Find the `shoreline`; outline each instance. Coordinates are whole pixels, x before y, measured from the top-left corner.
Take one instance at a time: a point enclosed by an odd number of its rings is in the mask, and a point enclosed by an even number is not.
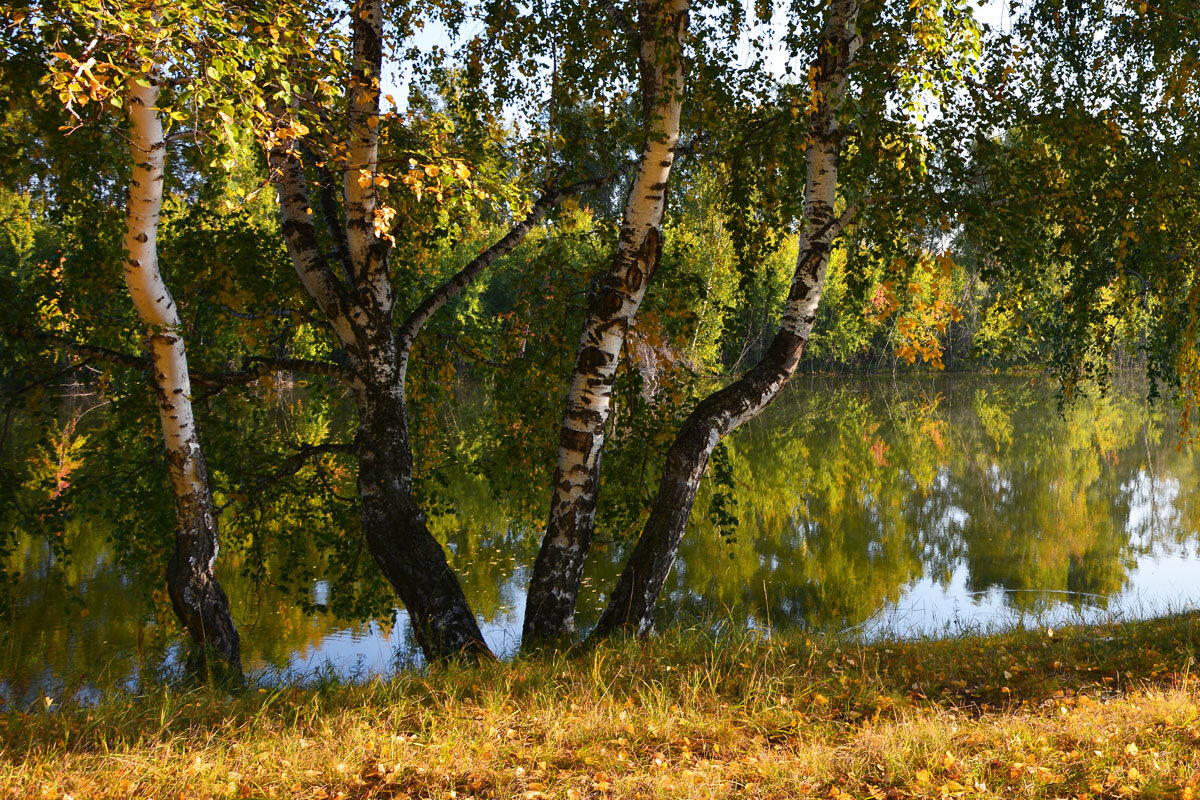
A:
[[[252,690],[235,697],[213,690],[153,689],[141,695],[112,695],[95,706],[0,714],[0,797],[371,798],[828,797],[1189,797],[1200,792],[1200,692],[1195,661],[1200,648],[1200,611],[1131,622],[920,641],[883,641],[868,645],[795,633],[765,639],[746,633],[714,636],[697,631],[672,631],[646,642],[616,642],[570,656],[550,656],[476,667],[441,666],[364,683]]]

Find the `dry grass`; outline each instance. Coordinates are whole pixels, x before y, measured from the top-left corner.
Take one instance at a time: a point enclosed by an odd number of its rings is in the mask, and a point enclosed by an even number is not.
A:
[[[1200,634],[1200,615],[1178,615],[1144,622],[1086,628],[867,646],[784,637],[769,641],[680,633],[648,643],[619,643],[576,656],[525,660],[477,668],[449,667],[356,686],[286,688],[231,697],[207,691],[160,690],[139,696],[113,696],[95,708],[71,708],[0,716],[0,797],[151,798],[467,798],[991,797],[1000,798],[1200,797],[1200,686],[1191,674]]]

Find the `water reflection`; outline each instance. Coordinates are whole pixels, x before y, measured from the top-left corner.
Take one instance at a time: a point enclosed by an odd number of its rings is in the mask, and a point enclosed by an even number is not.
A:
[[[741,625],[900,633],[932,633],[1038,619],[1051,621],[1120,612],[1143,614],[1198,604],[1200,594],[1189,579],[1198,564],[1197,459],[1188,449],[1178,450],[1169,410],[1146,405],[1137,390],[1078,402],[1059,415],[1052,392],[1028,380],[951,376],[928,382],[802,380],[730,442],[740,525],[729,541],[704,517],[709,495],[702,492],[687,539],[660,601],[661,625],[722,618]],[[22,575],[13,612],[0,626],[0,694],[15,702],[46,689],[68,694],[136,680],[143,670],[170,670],[179,648],[154,622],[157,598],[146,600],[111,556],[99,521],[70,533],[76,544],[65,578],[44,543],[21,537],[14,564]],[[310,614],[226,562],[224,579],[235,604],[247,666],[263,682],[310,677],[325,668],[342,677],[364,677],[416,662],[415,649],[402,613],[393,621],[348,625],[324,614]],[[492,647],[510,654],[518,644],[525,583],[539,532],[510,524],[505,502],[477,477],[463,474],[450,481],[456,513],[436,520]],[[594,622],[619,569],[625,545],[615,542],[598,549],[586,572],[578,619],[584,627]],[[330,585],[317,579],[310,602],[327,604]]]
[[[706,530],[699,524],[682,557],[693,569],[674,578],[675,606],[696,611],[725,607],[754,621],[843,629],[871,622],[870,631],[937,632],[950,623],[967,627],[1045,614],[1121,608],[1145,611],[1194,602],[1196,595],[1181,575],[1195,561],[1196,507],[1196,457],[1179,449],[1166,412],[1137,401],[1138,392],[1079,402],[1060,417],[1050,393],[1026,382],[953,378],[923,392],[916,385],[797,386],[773,412],[736,441],[739,481],[753,511],[724,564],[705,556]]]

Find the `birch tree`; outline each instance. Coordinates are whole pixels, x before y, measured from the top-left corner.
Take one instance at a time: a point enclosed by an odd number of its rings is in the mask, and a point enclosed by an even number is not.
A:
[[[268,142],[270,175],[279,199],[281,231],[300,281],[325,318],[349,364],[344,377],[355,399],[359,422],[354,447],[363,535],[371,555],[406,607],[417,641],[428,659],[491,658],[491,653],[440,543],[431,534],[414,487],[414,457],[405,387],[413,345],[425,324],[498,259],[508,253],[564,198],[600,186],[608,175],[547,188],[502,236],[421,300],[399,321],[391,262],[398,237],[409,236],[412,223],[382,201],[382,191],[393,179],[427,192],[426,179],[437,177],[444,168],[435,164],[415,166],[403,175],[389,177],[380,169],[380,134],[385,128],[380,89],[385,38],[385,13],[381,0],[354,0],[349,7],[352,24],[351,58],[345,86],[346,118],[344,157],[334,158],[335,169],[343,171],[339,198],[329,179],[309,181],[303,150],[322,146],[317,134],[337,138],[336,126],[312,129],[300,119],[323,125],[307,97],[295,97],[289,107],[276,108],[276,124]],[[319,193],[329,250],[316,226],[311,186]],[[416,10],[392,18],[398,37],[406,36]],[[470,169],[460,162],[447,167],[447,174],[467,175]],[[339,144],[327,149],[343,153]],[[313,164],[314,172],[327,168]]]
[[[270,50],[246,45],[248,29],[268,18],[278,23],[286,18],[286,9],[233,9],[202,1],[194,4],[84,4],[61,6],[27,5],[11,13],[21,39],[41,49],[50,67],[46,83],[68,117],[59,133],[68,135],[82,128],[104,129],[114,108],[125,114],[129,174],[125,204],[122,269],[125,287],[142,329],[145,357],[29,327],[5,331],[66,352],[146,372],[158,412],[174,504],[176,525],[174,544],[165,571],[170,604],[192,643],[187,669],[194,678],[206,679],[210,671],[236,684],[243,680],[238,633],[215,569],[220,546],[218,520],[192,399],[197,376],[211,389],[252,381],[275,367],[266,359],[255,368],[235,373],[201,373],[189,368],[183,316],[160,267],[158,243],[169,142],[167,124],[191,121],[190,140],[210,142],[217,153],[234,145],[221,131],[232,121],[222,108],[231,106],[230,97],[255,98],[256,68],[272,58]],[[214,117],[218,133],[206,135],[199,130]]]
[[[683,423],[666,457],[654,502],[643,529],[592,635],[599,638],[622,630],[644,634],[653,629],[653,608],[683,539],[697,491],[712,452],[723,437],[762,411],[782,391],[796,370],[816,321],[830,257],[836,238],[854,222],[862,209],[862,200],[839,201],[839,166],[847,133],[844,118],[851,116],[857,126],[871,124],[863,115],[864,104],[851,96],[864,28],[878,41],[887,39],[882,25],[888,18],[878,9],[870,9],[879,17],[863,20],[864,6],[859,0],[834,0],[827,6],[809,69],[809,107],[804,142],[803,218],[799,236],[796,266],[778,330],[764,356],[739,379],[702,399]],[[962,19],[960,6],[952,4],[946,17],[958,22],[938,25],[936,35],[919,28],[914,38],[919,47],[966,55],[975,51],[971,42],[975,29],[969,18]],[[908,7],[920,24],[942,19],[942,9],[917,3]],[[893,61],[892,74],[903,74],[903,64]]]
[[[645,138],[637,170],[627,198],[613,264],[592,289],[567,394],[546,531],[531,575],[524,618],[523,647],[528,648],[545,641],[568,638],[574,634],[574,608],[580,579],[593,534],[605,429],[610,412],[612,385],[624,341],[661,257],[663,215],[666,207],[668,180],[679,140],[684,88],[684,50],[688,19],[688,0],[638,3],[637,29],[626,23],[624,32],[637,42]]]
[[[644,633],[651,624],[651,611],[678,549],[709,455],[723,436],[761,411],[779,392],[795,370],[815,319],[833,240],[849,220],[849,215],[836,215],[838,158],[841,144],[840,114],[850,70],[861,41],[857,27],[860,5],[857,0],[833,0],[812,68],[814,106],[806,151],[805,218],[799,244],[797,263],[780,328],[764,357],[739,380],[702,401],[683,424],[668,454],[651,514],[595,632],[602,636],[619,627],[632,626]]]
[[[171,40],[158,10],[151,4],[110,13],[102,7],[95,16],[66,20],[66,24],[92,22],[97,32],[77,55],[62,50],[55,54],[62,67],[53,81],[67,107],[92,100],[125,108],[128,116],[130,177],[126,195],[123,280],[134,308],[145,328],[145,345],[150,357],[150,381],[158,412],[176,511],[174,550],[166,569],[166,584],[173,608],[192,644],[187,666],[189,674],[203,680],[208,676],[210,657],[216,658],[215,673],[237,684],[243,680],[239,640],[227,598],[214,571],[219,550],[218,522],[195,418],[184,333],[179,310],[159,268],[157,241],[167,154],[156,62],[164,60],[158,45]],[[133,45],[133,58],[142,60],[137,66],[106,61],[102,68],[96,56],[114,48],[116,38]],[[121,26],[138,34],[119,32]]]
[[[159,93],[153,73],[132,73],[126,80],[126,102],[130,125],[130,155],[133,167],[128,193],[124,246],[127,258],[123,277],[133,305],[147,329],[146,344],[151,357],[153,386],[166,449],[168,469],[175,496],[177,524],[174,553],[167,568],[167,585],[172,604],[194,645],[189,665],[191,672],[203,676],[209,650],[219,657],[236,681],[242,680],[239,640],[226,596],[214,571],[220,545],[217,518],[191,400],[192,393],[182,326],[177,307],[159,269],[156,241],[161,206],[167,147],[158,106]]]

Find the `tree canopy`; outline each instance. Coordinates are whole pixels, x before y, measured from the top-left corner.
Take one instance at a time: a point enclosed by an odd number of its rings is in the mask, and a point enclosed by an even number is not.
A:
[[[633,545],[597,634],[648,628],[701,493],[717,529],[737,528],[736,505],[721,499],[737,471],[724,437],[760,413],[798,371],[1045,366],[1069,399],[1130,363],[1148,371],[1150,391],[1174,398],[1186,429],[1200,397],[1197,153],[1200,131],[1200,16],[1189,0],[1026,0],[999,26],[974,3],[951,0],[533,2],[217,0],[6,2],[1,6],[0,375],[4,406],[0,548],[15,547],[17,534],[43,536],[69,565],[73,525],[93,514],[117,521],[112,547],[122,563],[139,570],[166,621],[172,542],[185,529],[165,398],[185,399],[203,445],[212,539],[247,579],[285,589],[305,608],[354,619],[389,618],[398,597],[428,658],[491,656],[446,550],[446,463],[459,461],[504,496],[509,515],[534,530],[525,636],[529,648],[576,642],[575,605],[594,536]],[[160,203],[149,238],[175,318],[153,319],[119,292],[142,234],[131,222],[145,171],[133,102],[161,126]],[[156,339],[167,331],[187,350],[182,384],[166,383]],[[447,421],[469,407],[471,434]],[[318,577],[334,588],[317,602],[310,589]],[[221,650],[206,633],[192,632],[196,647]]]

